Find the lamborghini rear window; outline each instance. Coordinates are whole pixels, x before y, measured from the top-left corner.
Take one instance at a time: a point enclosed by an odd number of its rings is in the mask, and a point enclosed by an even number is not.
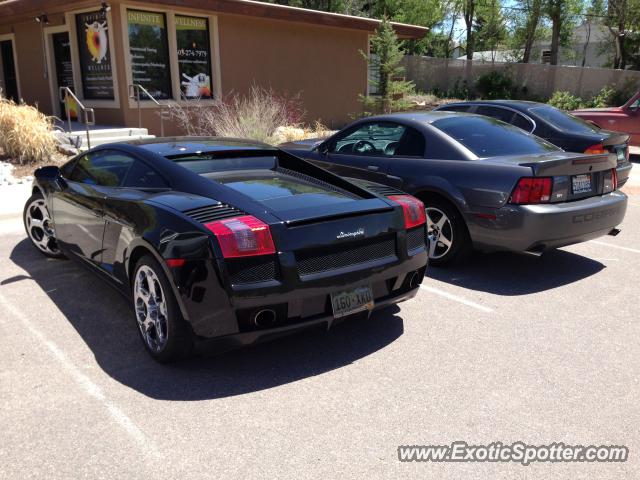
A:
[[[536,154],[560,150],[559,148],[540,138],[527,133],[520,129],[489,117],[473,116],[455,116],[434,121],[432,125],[445,133],[450,137],[465,147],[478,157],[482,158],[498,156]]]
[[[273,156],[244,157],[230,158],[215,158],[209,157],[205,154],[189,156],[170,159],[172,160],[185,168],[196,173],[201,174],[233,170],[274,169],[277,164],[277,158]]]

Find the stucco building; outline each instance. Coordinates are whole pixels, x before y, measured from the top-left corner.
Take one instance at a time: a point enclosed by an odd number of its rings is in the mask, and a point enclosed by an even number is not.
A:
[[[307,120],[321,119],[331,126],[338,126],[349,120],[349,114],[362,110],[356,96],[367,91],[367,66],[359,52],[368,50],[370,36],[378,24],[377,20],[315,11],[245,0],[156,0],[152,1],[0,0],[0,86],[6,95],[37,105],[45,114],[64,116],[64,107],[59,100],[59,87],[69,87],[85,106],[94,108],[97,123],[105,125],[138,126],[137,102],[130,97],[130,85],[140,84],[161,102],[179,102],[186,105],[207,104],[232,92],[245,93],[252,83],[273,88],[276,92],[294,94],[300,92]],[[142,102],[142,124],[154,133],[159,133],[158,107],[149,99]],[[426,34],[426,28],[394,23],[398,35],[407,38],[420,38]]]

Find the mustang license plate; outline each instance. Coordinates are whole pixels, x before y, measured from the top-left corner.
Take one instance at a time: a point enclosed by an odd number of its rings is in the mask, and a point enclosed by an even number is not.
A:
[[[626,159],[626,148],[618,148],[616,152],[617,154],[617,162],[620,163],[625,161]]]
[[[374,305],[372,290],[370,286],[364,286],[353,290],[333,293],[331,295],[331,300],[334,318],[338,318],[366,310],[372,310]]]
[[[574,194],[586,193],[591,191],[591,174],[582,174],[578,175],[572,177],[572,185]]]

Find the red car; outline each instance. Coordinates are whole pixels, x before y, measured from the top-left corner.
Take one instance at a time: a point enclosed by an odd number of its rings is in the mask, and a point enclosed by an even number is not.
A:
[[[627,133],[631,135],[629,145],[630,154],[640,154],[640,90],[621,107],[596,108],[582,109],[577,110],[571,113],[582,119],[593,123],[603,129]]]

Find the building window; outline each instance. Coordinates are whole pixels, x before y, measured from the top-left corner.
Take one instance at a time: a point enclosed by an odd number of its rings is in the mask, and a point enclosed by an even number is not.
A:
[[[544,64],[550,64],[551,56],[551,51],[549,50],[542,50],[541,55],[541,63]]]
[[[155,99],[167,99],[172,98],[171,75],[169,64],[169,54],[165,14],[161,13],[132,10],[127,10],[127,17],[130,55],[133,83],[142,85]]]
[[[175,17],[177,54],[179,75],[182,97],[189,99],[198,98],[209,99],[213,98],[212,80],[212,64],[210,44],[209,25],[208,19],[188,16],[176,15]]]
[[[76,14],[76,26],[78,42],[79,59],[83,93],[84,99],[107,100],[114,100],[113,78],[110,54],[107,18],[102,11],[94,11]]]
[[[380,75],[379,66],[377,62],[378,57],[373,51],[371,40],[371,37],[369,37],[369,52],[367,66],[368,66],[367,71],[368,78],[367,85],[367,95],[378,95],[379,93],[378,89],[379,77]]]

